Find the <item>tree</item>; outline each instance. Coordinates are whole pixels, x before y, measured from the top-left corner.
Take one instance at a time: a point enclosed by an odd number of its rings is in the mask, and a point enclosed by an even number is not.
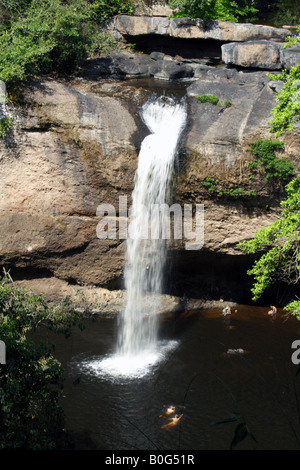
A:
[[[300,177],[294,179],[286,185],[287,198],[281,202],[282,211],[279,218],[268,226],[260,229],[251,240],[245,241],[237,245],[246,253],[262,253],[259,258],[248,272],[254,279],[252,288],[253,300],[257,300],[269,286],[277,280],[280,280],[288,284],[298,284],[300,280]],[[300,300],[294,300],[284,307],[300,318]]]
[[[66,336],[70,335],[71,329],[76,323],[82,329],[82,319],[88,316],[88,311],[78,312],[73,309],[68,299],[59,304],[48,305],[41,295],[36,295],[26,289],[18,288],[7,274],[0,281],[0,340],[5,342],[6,352],[6,364],[0,364],[0,449],[29,449],[33,450],[58,449],[66,443],[66,434],[64,428],[64,415],[59,403],[59,398],[63,383],[63,368],[53,355],[53,351],[43,343],[38,345],[34,343],[30,336],[38,327],[46,327],[58,332],[63,332]]]
[[[238,1],[226,0],[170,0],[169,4],[172,9],[178,9],[174,16],[184,16],[196,18],[230,21],[236,22],[242,19],[246,21],[253,20],[255,14],[258,10],[254,8],[254,0],[242,0]]]
[[[132,5],[131,0],[108,0],[104,2],[96,0],[89,1],[85,0],[21,0],[5,0],[0,3],[0,12],[3,18],[3,22],[0,26],[0,79],[8,83],[18,80],[23,80],[32,75],[37,75],[54,71],[70,71],[83,60],[89,56],[101,53],[106,53],[114,44],[114,40],[102,26],[114,15],[121,12],[132,12]]]

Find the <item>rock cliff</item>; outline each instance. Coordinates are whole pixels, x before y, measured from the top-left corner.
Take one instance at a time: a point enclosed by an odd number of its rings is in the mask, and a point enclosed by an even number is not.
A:
[[[251,237],[254,231],[268,224],[278,216],[284,186],[279,182],[269,189],[262,177],[252,181],[248,180],[249,143],[258,138],[270,138],[268,122],[271,110],[276,105],[276,86],[269,81],[265,70],[241,69],[224,65],[212,66],[198,59],[188,61],[154,51],[150,56],[137,53],[119,52],[110,56],[87,61],[78,75],[70,78],[44,77],[33,79],[20,90],[11,91],[7,112],[14,118],[12,132],[0,142],[1,216],[0,247],[1,262],[17,280],[41,279],[40,283],[31,284],[47,293],[47,283],[64,282],[87,289],[100,289],[99,310],[104,296],[111,296],[110,291],[121,289],[126,241],[119,239],[99,240],[95,230],[100,219],[96,208],[103,203],[114,205],[118,217],[119,196],[131,197],[140,144],[148,132],[140,116],[141,105],[155,94],[174,94],[186,100],[189,119],[181,144],[174,180],[174,200],[182,204],[204,204],[205,216],[204,249],[187,253],[182,242],[170,243],[169,276],[165,291],[169,295],[210,298],[224,296],[239,300],[247,299],[249,283],[245,270],[253,260],[237,250],[236,243]],[[297,130],[283,135],[286,156],[294,162],[298,162],[300,136]],[[227,190],[227,195],[220,197],[202,183],[213,177],[216,186]],[[214,94],[220,99],[218,105],[198,102],[197,95]],[[230,190],[241,188],[245,194],[256,193],[253,197],[230,197]]]

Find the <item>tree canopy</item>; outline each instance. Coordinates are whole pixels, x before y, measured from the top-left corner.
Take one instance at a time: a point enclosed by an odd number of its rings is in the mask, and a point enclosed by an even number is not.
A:
[[[6,364],[0,364],[0,449],[26,449],[37,450],[56,449],[67,444],[67,437],[64,427],[64,415],[59,403],[59,399],[63,381],[63,368],[59,361],[54,357],[52,349],[46,343],[36,344],[31,337],[32,333],[39,327],[46,328],[69,335],[74,324],[83,329],[82,320],[90,315],[87,309],[79,313],[74,309],[67,298],[63,302],[55,304],[48,304],[41,295],[34,294],[28,289],[17,287],[7,274],[0,281],[0,339],[4,342],[6,349]]]
[[[20,2],[16,0],[3,0],[0,11],[3,20],[0,30],[0,79],[8,83],[17,80],[24,80],[30,75],[45,73],[55,70],[71,71],[80,61],[91,55],[105,52],[113,43],[113,39],[100,27],[114,15],[118,13],[132,13],[132,4],[130,0],[109,0],[102,2],[95,0],[90,2],[83,0],[66,1],[62,0],[24,0]]]
[[[242,19],[246,21],[254,20],[255,14],[259,11],[254,6],[254,0],[242,0],[238,1],[226,0],[170,0],[169,3],[170,7],[176,9],[174,16],[183,16],[206,19],[216,19],[226,21],[231,21],[236,22]]]

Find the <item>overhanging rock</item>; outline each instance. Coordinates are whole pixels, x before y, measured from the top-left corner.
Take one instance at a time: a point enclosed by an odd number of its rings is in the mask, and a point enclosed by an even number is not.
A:
[[[291,34],[288,30],[269,26],[244,23],[238,23],[213,20],[205,20],[198,18],[174,18],[141,16],[135,16],[117,15],[112,21],[110,27],[115,34],[125,37],[130,36],[159,35],[185,39],[209,39],[227,42],[241,42],[253,40],[269,40],[277,42],[282,42],[285,38]]]

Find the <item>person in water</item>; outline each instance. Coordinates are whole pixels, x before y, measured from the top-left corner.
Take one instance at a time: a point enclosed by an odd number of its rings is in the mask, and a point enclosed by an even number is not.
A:
[[[180,416],[176,415],[172,418],[169,418],[170,422],[162,426],[161,425],[161,429],[166,428],[168,428],[176,425],[179,420],[180,420],[183,415],[182,413]]]
[[[277,313],[277,308],[274,306],[270,305],[270,310],[268,311],[268,315],[276,315]]]

